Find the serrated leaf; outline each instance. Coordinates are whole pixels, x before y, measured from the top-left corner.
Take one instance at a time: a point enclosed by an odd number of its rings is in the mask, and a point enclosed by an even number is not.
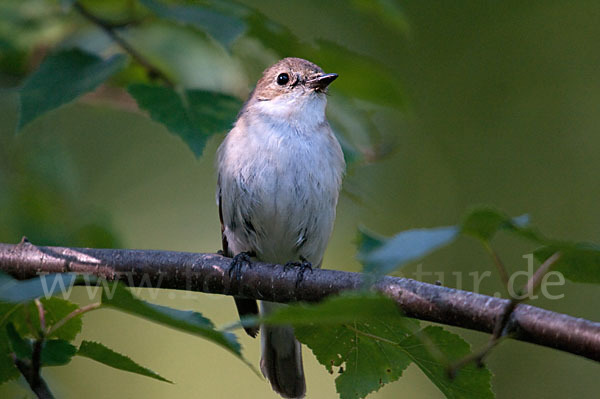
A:
[[[266,323],[289,323],[294,325],[297,338],[311,349],[321,364],[325,366],[330,373],[334,373],[334,367],[343,367],[343,373],[336,378],[336,388],[342,399],[364,397],[369,393],[377,390],[386,383],[397,380],[411,360],[395,346],[383,347],[380,341],[372,338],[373,334],[379,334],[383,324],[388,323],[398,329],[398,333],[404,337],[413,329],[418,328],[418,322],[403,317],[394,301],[379,294],[368,292],[349,292],[326,300],[318,304],[295,304],[279,310],[266,318]]]
[[[223,13],[200,5],[168,5],[152,0],[141,0],[141,3],[157,15],[170,20],[194,27],[210,35],[226,47],[230,47],[237,38],[245,31],[246,27],[245,23],[241,20],[232,15]]]
[[[80,356],[86,357],[114,368],[138,374],[152,378],[165,382],[172,383],[171,381],[164,378],[158,374],[151,370],[141,366],[128,357],[112,350],[100,343],[88,341],[83,341],[80,346],[76,354]]]
[[[41,356],[41,361],[43,366],[57,366],[64,365],[70,362],[71,358],[77,353],[77,348],[65,340],[57,339],[52,340],[46,340],[43,346]]]
[[[471,210],[463,219],[461,226],[461,233],[475,237],[488,242],[498,231],[503,230],[520,235],[538,242],[544,240],[541,236],[528,227],[529,223],[529,216],[525,214],[518,217],[512,218],[507,215],[503,212],[491,207],[478,207]]]
[[[539,262],[543,262],[555,253],[560,252],[561,256],[552,269],[561,273],[568,279],[574,282],[585,283],[600,284],[600,247],[592,244],[586,244],[580,243],[578,244],[567,244],[546,246],[535,251],[534,255]]]
[[[36,298],[43,297],[49,297],[60,293],[64,295],[69,294],[77,277],[75,274],[51,274],[43,275],[39,277],[27,280],[21,281],[16,280],[4,273],[0,273],[0,302],[11,302],[13,303],[30,301]]]
[[[242,359],[241,351],[241,347],[235,335],[231,333],[216,330],[212,322],[199,313],[191,311],[184,311],[154,304],[149,303],[136,298],[132,295],[130,291],[121,284],[118,284],[114,291],[113,295],[109,297],[106,290],[102,290],[102,304],[108,306],[140,316],[152,321],[193,334],[200,336],[223,347]]]
[[[242,104],[240,100],[234,97],[219,93],[200,90],[189,90],[179,93],[169,88],[142,84],[135,84],[128,88],[129,93],[134,97],[140,107],[149,112],[151,118],[157,122],[164,124],[170,132],[180,137],[190,148],[197,158],[201,156],[207,140],[210,136],[230,129]]]
[[[461,368],[456,378],[450,380],[447,375],[447,369],[440,362],[435,359],[419,337],[419,333],[426,336],[428,341],[433,344],[449,359],[454,361],[467,356],[470,352],[470,345],[458,335],[449,332],[440,327],[434,326],[428,326],[415,335],[411,336],[399,343],[409,357],[440,390],[448,399],[491,399],[495,397],[491,389],[491,383],[492,373],[485,367],[479,368],[472,364]]]
[[[368,394],[379,389],[385,384],[397,380],[405,369],[410,365],[411,361],[400,347],[371,338],[367,335],[391,335],[395,338],[405,339],[408,333],[406,329],[395,328],[393,323],[389,326],[376,321],[371,322],[354,322],[346,326],[325,327],[321,326],[300,326],[295,328],[296,337],[311,349],[320,363],[333,373],[335,367],[343,367],[343,371],[336,379],[336,389],[342,399],[363,398]]]
[[[104,60],[97,56],[78,49],[71,49],[55,53],[47,57],[36,71],[28,78],[20,89],[20,112],[17,130],[18,132],[26,125],[41,115],[71,101],[85,93],[93,90],[125,65],[126,56],[122,55],[116,55]]]
[[[390,238],[385,238],[374,234],[363,228],[359,229],[359,247],[358,258],[364,266],[364,272],[380,275],[389,273],[409,262],[417,260],[438,249],[452,242],[457,236],[459,231],[457,227],[451,226],[443,227],[424,229],[416,229],[404,231]]]
[[[457,335],[449,333],[438,327],[430,327],[420,330],[418,321],[403,317],[394,301],[373,292],[348,292],[316,304],[296,304],[280,309],[263,319],[264,323],[293,324],[297,338],[311,349],[319,361],[332,374],[336,368],[343,371],[336,379],[336,388],[342,399],[362,398],[389,382],[396,381],[411,362],[415,362],[440,390],[449,398],[493,398],[490,388],[491,374],[486,370],[467,366],[455,380],[447,379],[445,364],[431,354],[429,345],[433,345],[449,359],[456,360],[469,354],[469,345]],[[422,339],[423,334],[428,341]]]

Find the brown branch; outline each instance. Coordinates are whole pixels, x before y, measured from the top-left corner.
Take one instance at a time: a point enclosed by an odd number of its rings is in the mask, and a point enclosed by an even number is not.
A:
[[[318,269],[305,275],[300,285],[296,287],[296,271],[286,269],[282,266],[255,262],[251,268],[244,267],[240,281],[230,278],[228,270],[231,259],[217,254],[174,252],[153,250],[93,249],[36,246],[25,241],[19,244],[0,244],[0,270],[18,279],[27,279],[35,277],[42,273],[81,273],[97,276],[111,281],[119,280],[130,286],[185,290],[217,294],[232,295],[283,303],[297,301],[317,302],[328,296],[347,290],[358,289],[363,285],[363,274],[330,270]],[[491,297],[475,293],[424,283],[409,279],[385,276],[373,288],[392,298],[409,317],[490,333],[494,332],[498,318],[502,316],[510,304],[510,300]],[[523,304],[517,304],[510,315],[506,333],[516,339],[557,349],[600,361],[600,323],[566,315]]]
[[[117,34],[118,24],[102,19],[91,12],[77,1],[73,4],[73,8],[83,17],[103,30],[109,37],[134,59],[148,71],[150,78],[155,79],[161,79],[164,83],[170,87],[174,87],[174,82],[161,70],[150,62],[147,58],[140,53],[127,41]]]
[[[13,353],[13,359],[14,363],[18,369],[24,377],[28,383],[31,389],[39,399],[54,399],[53,395],[46,383],[41,376],[37,372],[36,377],[38,378],[32,378],[32,366],[27,362],[17,358]]]

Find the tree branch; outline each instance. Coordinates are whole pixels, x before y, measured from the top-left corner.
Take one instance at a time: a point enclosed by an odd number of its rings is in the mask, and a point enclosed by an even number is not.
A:
[[[297,301],[316,302],[341,291],[361,288],[363,281],[362,274],[330,270],[318,269],[304,275],[302,282],[296,287],[296,270],[285,270],[283,266],[256,262],[250,268],[244,266],[240,281],[230,278],[228,270],[231,259],[215,254],[146,250],[100,249],[35,246],[26,240],[18,244],[0,244],[0,270],[20,280],[36,277],[42,273],[77,273],[93,275],[112,281],[118,280],[130,286],[184,290],[216,294],[232,295],[283,303]],[[409,279],[385,276],[372,287],[393,299],[407,316],[443,324],[489,333],[493,333],[498,320],[511,302],[507,300],[425,283]],[[515,339],[553,348],[600,361],[600,323],[553,312],[525,304],[518,304],[510,314],[510,319],[506,325],[506,333]]]
[[[18,359],[13,354],[13,360],[16,366],[28,383],[31,389],[39,399],[54,399],[53,395],[45,381],[39,374],[39,369],[34,379],[33,374],[32,368],[34,368],[26,362],[22,360]]]

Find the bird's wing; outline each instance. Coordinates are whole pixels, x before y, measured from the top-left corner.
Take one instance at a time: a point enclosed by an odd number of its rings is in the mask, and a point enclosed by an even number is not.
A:
[[[258,316],[259,312],[258,305],[256,300],[238,297],[234,297],[235,302],[240,319],[245,316]],[[224,234],[225,226],[223,216],[221,192],[219,187],[217,198],[221,227],[222,247],[223,253],[225,256],[232,257],[236,255],[230,252],[226,235]],[[254,338],[258,334],[259,326],[245,326],[244,329],[248,335]]]

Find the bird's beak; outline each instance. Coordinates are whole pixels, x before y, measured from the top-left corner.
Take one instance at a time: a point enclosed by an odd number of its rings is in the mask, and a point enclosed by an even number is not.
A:
[[[324,74],[310,80],[306,81],[307,86],[314,89],[319,90],[323,90],[338,77],[338,74],[332,73],[328,73],[330,74]]]

